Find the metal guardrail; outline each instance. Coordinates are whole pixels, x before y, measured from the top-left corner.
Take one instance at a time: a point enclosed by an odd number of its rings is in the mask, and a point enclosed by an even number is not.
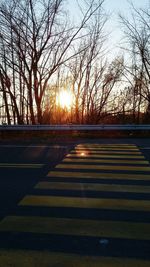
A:
[[[132,124],[118,125],[119,124],[113,125],[105,125],[107,124],[101,125],[80,125],[70,124],[67,124],[63,125],[0,125],[0,131],[69,131],[95,131],[114,130],[122,131],[127,130],[131,131],[142,130],[150,130],[150,124],[136,125]]]

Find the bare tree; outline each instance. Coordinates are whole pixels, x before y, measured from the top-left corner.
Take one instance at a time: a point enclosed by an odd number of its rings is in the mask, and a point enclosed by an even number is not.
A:
[[[0,6],[0,38],[7,50],[5,61],[8,70],[7,75],[11,82],[8,92],[10,98],[13,99],[14,111],[14,123],[17,112],[18,123],[25,121],[25,114],[31,118],[26,121],[33,124],[38,123],[42,123],[43,112],[42,109],[42,104],[45,92],[54,74],[58,71],[60,67],[78,54],[82,53],[85,47],[80,47],[80,49],[75,49],[78,45],[80,39],[85,37],[85,30],[92,17],[100,10],[104,1],[100,0],[89,1],[86,9],[84,12],[78,26],[71,25],[69,21],[66,13],[63,8],[64,0],[47,0],[43,1],[35,0],[14,0],[3,2]],[[14,106],[14,100],[16,101]]]
[[[132,15],[129,19],[124,16],[120,15],[120,19],[123,27],[124,33],[127,38],[127,44],[126,51],[131,57],[131,63],[128,67],[128,76],[131,77],[134,84],[131,89],[134,89],[134,93],[133,97],[139,100],[138,105],[138,109],[140,113],[140,106],[144,99],[145,103],[146,113],[150,118],[150,85],[149,87],[150,81],[150,21],[150,9],[136,9],[132,3],[131,7],[132,11]],[[136,104],[134,100],[135,106]]]

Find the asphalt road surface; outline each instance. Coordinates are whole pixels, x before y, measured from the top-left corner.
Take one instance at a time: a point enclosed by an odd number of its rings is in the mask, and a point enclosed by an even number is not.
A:
[[[150,267],[150,261],[150,146],[150,139],[82,139],[72,142],[63,142],[44,144],[0,144],[0,267],[59,267],[73,267],[77,265],[81,267]]]

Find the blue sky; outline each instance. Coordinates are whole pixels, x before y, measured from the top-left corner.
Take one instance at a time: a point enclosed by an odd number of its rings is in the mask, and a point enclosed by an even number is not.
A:
[[[148,6],[149,3],[150,5],[150,0],[134,0],[130,1],[126,0],[105,0],[104,6],[107,13],[108,12],[110,14],[108,22],[108,27],[111,32],[111,36],[112,50],[115,54],[117,50],[118,51],[119,51],[119,47],[122,41],[123,34],[120,27],[119,22],[118,14],[120,13],[128,17],[129,19],[130,15],[131,7],[130,3],[132,2],[136,8],[144,8]]]
[[[111,44],[108,43],[109,48],[110,46],[111,52],[117,53],[115,52],[120,50],[116,47],[118,46],[119,48],[122,37],[123,36],[120,28],[119,23],[118,13],[120,13],[124,15],[130,16],[130,6],[129,2],[131,2],[133,3],[135,7],[145,7],[149,5],[150,5],[150,0],[134,0],[130,1],[126,0],[105,0],[104,5],[103,5],[107,14],[109,14],[109,19],[107,23],[107,28],[109,32],[111,32],[110,38],[111,40]],[[78,16],[78,10],[76,4],[76,0],[68,0],[68,6],[74,19],[76,19]],[[78,0],[79,3],[83,1],[82,0]]]
[[[131,2],[137,7],[142,7],[147,5],[150,1],[148,0],[134,0],[130,1],[124,0],[105,0],[105,4],[104,4],[107,10],[118,12],[119,11],[128,12],[129,10],[129,2]]]
[[[105,8],[107,12],[109,12],[118,13],[119,11],[124,12],[124,13],[129,12],[130,8],[129,9],[130,5],[129,2],[131,2],[137,7],[144,7],[150,4],[150,0],[118,0],[105,0],[103,5]],[[67,2],[69,6],[69,8],[76,17],[77,8],[76,10],[77,5],[76,4],[77,0],[68,0]],[[83,1],[82,0],[78,0],[79,3]]]

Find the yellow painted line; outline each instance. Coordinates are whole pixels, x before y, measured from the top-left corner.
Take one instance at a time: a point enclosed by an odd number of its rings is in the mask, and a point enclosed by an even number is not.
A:
[[[120,146],[123,147],[121,146],[126,147],[137,147],[137,145],[133,144],[121,144],[123,143],[117,144],[118,143],[114,144],[110,143],[108,144],[107,142],[107,144],[93,143],[83,143],[76,145],[79,146],[107,146],[105,147],[109,146],[113,146],[111,147],[115,146],[119,146],[118,147]]]
[[[75,147],[75,149],[80,150],[86,149],[89,150],[98,150],[98,151],[102,150],[103,152],[103,150],[110,151],[139,151],[139,149],[137,148],[129,148],[131,149],[127,148],[112,148],[114,147],[110,148],[106,147],[107,148],[99,147]]]
[[[34,187],[37,189],[42,189],[46,190],[51,189],[68,190],[72,190],[87,191],[85,190],[92,191],[96,191],[113,192],[122,192],[141,193],[150,193],[150,186],[132,185],[118,185],[110,184],[112,185],[107,184],[91,183],[74,183],[56,182],[40,182]]]
[[[4,250],[0,250],[0,262],[2,267],[10,266],[19,267],[32,267],[36,266],[49,267],[59,267],[57,266],[64,267],[76,267],[74,266],[83,267],[150,267],[150,261],[146,260],[128,258],[108,257],[88,256],[76,254],[48,252],[48,251],[21,250],[6,250],[2,249]]]
[[[98,144],[94,143],[88,143],[90,144],[84,143],[79,143],[81,144],[77,144],[76,147],[107,147],[105,148],[109,147],[113,147],[111,148],[115,147],[119,147],[123,148],[121,147],[126,148],[137,148],[138,146],[134,144],[106,144],[98,143],[100,144],[96,143]]]
[[[131,148],[117,147],[105,147],[99,146],[101,147],[94,146],[96,147],[92,146],[94,147],[80,146],[81,147],[77,146],[73,149],[76,149],[81,150],[82,148],[82,150],[86,149],[93,150],[101,150],[116,151],[114,150],[121,151],[119,150],[123,151],[121,150],[126,151],[138,151],[139,149],[135,147],[136,148]]]
[[[18,164],[14,163],[15,164],[4,163],[0,163],[0,168],[41,168],[45,165],[43,164],[20,164],[22,163]]]
[[[118,154],[125,155],[138,155],[143,154],[139,151],[114,151],[110,150],[109,152],[105,150],[106,151],[98,150],[100,151],[96,150],[83,149],[79,150],[81,149],[75,149],[77,150],[72,150],[71,153],[89,153],[87,152],[94,154],[101,154],[99,155],[103,154],[112,155]]]
[[[23,232],[40,233],[69,235],[88,236],[97,237],[120,238],[139,240],[150,240],[150,223],[142,223],[122,222],[114,221],[84,220],[80,219],[60,218],[55,218],[26,216],[8,216],[3,219],[0,224],[0,231]]]
[[[73,172],[55,171],[50,171],[47,176],[49,177],[53,177],[70,178],[89,178],[106,179],[115,179],[120,180],[124,179],[129,180],[150,180],[150,175],[144,174],[129,174],[119,173],[121,174],[115,173],[117,174],[111,173],[105,173],[83,172]]]
[[[128,145],[129,146],[121,145],[104,145],[98,144],[100,145],[92,144],[88,145],[80,144],[75,146],[78,148],[86,148],[84,147],[89,148],[113,148],[111,149],[115,148],[119,148],[120,150],[120,148],[127,149],[135,149],[139,148],[135,145],[130,146]]]
[[[119,158],[126,159],[144,159],[146,158],[142,155],[116,155],[104,154],[100,155],[96,154],[97,155],[85,153],[83,151],[83,155],[82,152],[77,154],[72,153],[71,155],[71,153],[66,155],[67,158],[77,158],[81,157],[84,158],[101,158],[99,159],[104,158],[116,158],[119,159],[117,158],[121,159]]]
[[[118,160],[98,159],[87,159],[86,157],[82,158],[84,157],[81,158],[81,157],[77,159],[69,158],[65,158],[63,161],[63,162],[80,163],[78,162],[83,163],[81,162],[85,163],[83,162],[88,163],[103,163],[120,164],[118,163],[133,165],[149,165],[149,162],[145,160]]]
[[[20,201],[19,205],[24,206],[53,207],[64,207],[85,208],[104,209],[123,210],[146,211],[150,212],[150,200],[133,200],[121,199],[117,199],[111,198],[113,199],[109,199],[101,198],[103,199],[98,198],[74,197],[52,196],[51,196],[27,195]]]
[[[139,166],[124,166],[120,165],[120,166],[102,165],[91,165],[85,164],[87,165],[75,164],[69,164],[65,163],[67,164],[60,164],[56,165],[55,169],[83,169],[88,170],[86,169],[93,170],[109,170],[126,171],[140,171],[149,172],[150,170],[150,166],[143,166],[145,167]]]

